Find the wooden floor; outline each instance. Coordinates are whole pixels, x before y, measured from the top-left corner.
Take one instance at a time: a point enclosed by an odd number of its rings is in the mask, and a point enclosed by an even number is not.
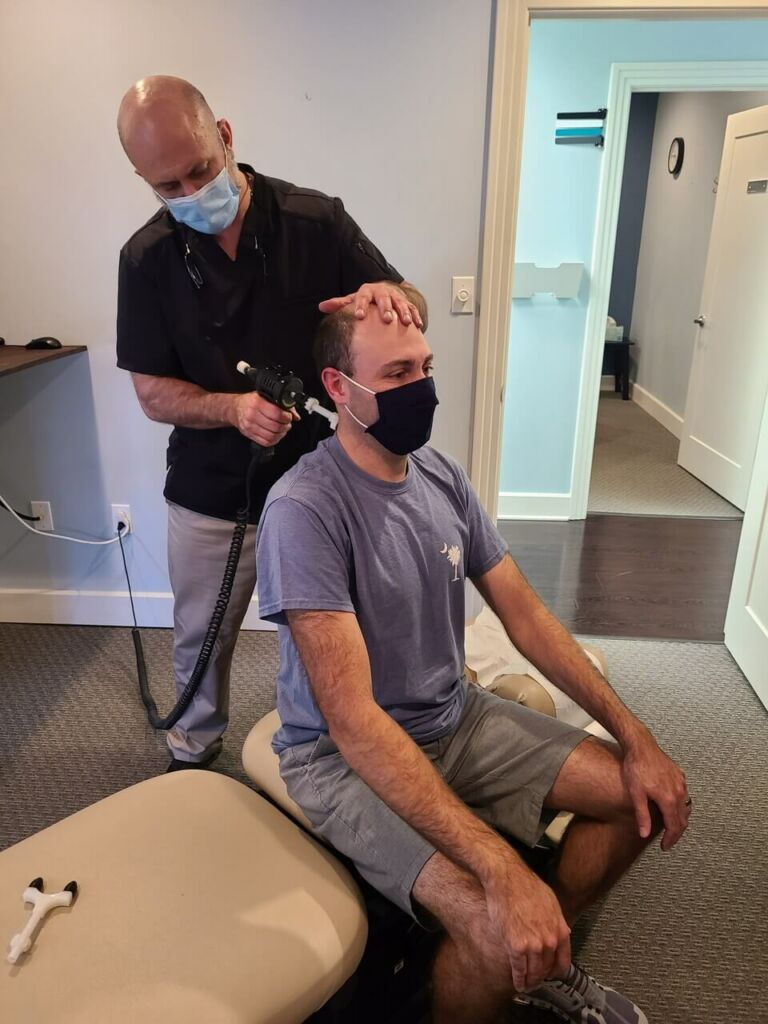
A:
[[[499,528],[510,545],[511,554],[546,604],[573,633],[593,635],[721,642],[736,553],[742,524],[741,520],[593,514],[581,522],[500,521]]]

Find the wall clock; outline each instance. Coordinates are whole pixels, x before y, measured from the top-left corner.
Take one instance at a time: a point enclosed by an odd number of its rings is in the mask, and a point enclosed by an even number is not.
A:
[[[675,137],[671,143],[668,155],[668,169],[670,174],[677,178],[682,168],[684,157],[684,139],[681,137]]]

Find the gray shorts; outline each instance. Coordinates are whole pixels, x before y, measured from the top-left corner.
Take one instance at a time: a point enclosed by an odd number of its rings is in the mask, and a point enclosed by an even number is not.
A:
[[[455,731],[420,747],[455,794],[487,824],[533,848],[554,816],[542,806],[570,752],[590,734],[498,696],[469,683],[465,707]],[[412,888],[420,872],[435,850],[431,843],[391,810],[345,762],[333,741],[325,733],[316,740],[284,750],[280,756],[280,771],[291,797],[300,806],[320,836],[354,863],[360,874],[383,895],[419,920],[411,899]]]

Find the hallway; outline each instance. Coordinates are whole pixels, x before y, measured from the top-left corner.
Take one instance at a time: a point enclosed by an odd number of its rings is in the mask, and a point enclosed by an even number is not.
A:
[[[722,517],[741,519],[743,513],[677,464],[679,440],[633,401],[623,401],[619,393],[603,392],[600,397],[588,507],[588,513],[596,512],[647,515]]]

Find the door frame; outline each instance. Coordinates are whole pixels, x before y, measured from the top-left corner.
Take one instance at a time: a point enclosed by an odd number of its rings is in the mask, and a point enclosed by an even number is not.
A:
[[[586,518],[596,428],[604,347],[604,327],[608,311],[631,98],[633,92],[738,91],[768,90],[768,61],[755,62],[681,62],[618,64],[612,66],[607,104],[612,117],[605,134],[605,151],[599,189],[591,274],[591,286],[587,311],[572,471],[570,519]]]
[[[761,531],[765,524],[762,504],[768,491],[768,459],[759,459],[760,452],[768,452],[768,398],[764,407],[757,448],[744,515],[744,524],[738,550],[724,628],[724,643],[763,704],[768,710],[768,677],[764,659],[755,650],[753,630],[764,631],[764,627],[749,605],[749,600],[754,574],[756,557],[750,561],[751,553],[757,554]]]
[[[514,249],[520,180],[530,21],[541,17],[610,17],[687,18],[768,17],[768,9],[757,0],[740,0],[737,5],[717,0],[613,0],[609,7],[584,0],[495,0],[493,31],[493,56],[481,266],[480,307],[476,350],[469,476],[489,514],[495,519],[498,511],[504,391],[510,335]],[[593,372],[598,346],[601,360],[603,331],[608,302],[605,275],[610,275],[616,228],[615,222],[607,246],[605,232],[609,225],[598,218],[584,352],[580,379],[576,437],[568,518],[585,518],[600,376]],[[752,67],[755,77],[745,76],[726,85],[708,85],[704,89],[765,89],[768,76],[768,62],[684,65],[616,65],[621,68],[670,67],[682,78],[685,68],[717,68],[727,76]],[[599,209],[617,218],[622,165],[612,164],[614,181],[607,179],[608,152],[604,154]],[[619,129],[617,101],[610,93],[606,146],[618,147],[623,160],[631,86],[626,89],[623,133]],[[611,87],[618,83],[615,73],[611,75]],[[595,326],[600,325],[600,337],[595,334]],[[659,88],[648,84],[648,92]],[[604,274],[600,284],[596,272]],[[601,322],[597,310],[603,309]]]

